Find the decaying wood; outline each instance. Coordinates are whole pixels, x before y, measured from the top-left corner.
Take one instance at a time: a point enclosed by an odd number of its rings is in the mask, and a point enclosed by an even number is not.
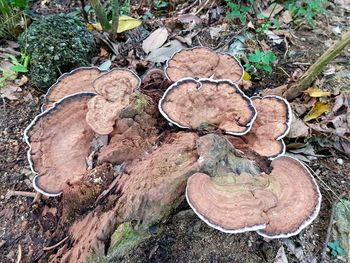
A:
[[[343,34],[342,38],[331,46],[312,66],[308,69],[297,84],[291,86],[283,95],[288,100],[292,100],[297,97],[305,90],[310,87],[312,83],[330,61],[340,54],[340,53],[346,46],[350,44],[350,32],[346,32],[348,33]]]

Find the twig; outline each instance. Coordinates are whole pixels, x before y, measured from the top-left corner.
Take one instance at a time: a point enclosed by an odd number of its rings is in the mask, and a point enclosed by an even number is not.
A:
[[[42,194],[38,192],[37,192],[34,198],[33,203],[38,203],[40,201]]]
[[[311,65],[311,63],[305,62],[294,62],[291,64],[296,65],[307,65],[305,66]]]
[[[290,77],[290,75],[281,67],[276,67],[279,69],[287,76]]]
[[[53,245],[49,247],[43,247],[43,251],[46,251],[51,250],[57,247],[63,243],[67,240],[68,240],[69,237],[68,236],[66,237],[54,245]]]
[[[198,0],[195,0],[194,2],[179,12],[179,14],[186,14],[187,11],[189,11],[197,4]]]
[[[22,258],[22,248],[20,244],[18,246],[18,253],[16,263],[20,263]]]
[[[210,1],[211,0],[206,0],[205,3],[203,3],[199,9],[195,12],[195,15],[198,15],[203,9]]]
[[[304,162],[303,163],[312,173],[325,187],[326,188],[338,199],[339,199],[339,196],[322,180],[319,175],[317,175],[309,165]]]
[[[321,254],[321,263],[325,262],[325,259],[327,251],[327,245],[330,239],[332,227],[333,226],[333,222],[335,213],[335,207],[338,201],[345,196],[345,193],[344,193],[340,195],[338,199],[337,199],[333,202],[331,211],[331,215],[329,223],[327,230],[327,233],[323,248]]]
[[[6,199],[8,199],[13,196],[19,196],[30,197],[35,198],[37,193],[25,191],[20,191],[8,190],[5,196]]]

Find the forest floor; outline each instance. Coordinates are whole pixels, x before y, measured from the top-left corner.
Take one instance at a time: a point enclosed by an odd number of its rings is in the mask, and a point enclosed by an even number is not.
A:
[[[283,246],[289,263],[296,262],[311,263],[322,262],[342,262],[325,250],[326,242],[333,240],[326,235],[332,215],[332,206],[340,196],[350,200],[350,153],[349,130],[340,136],[319,126],[327,120],[327,114],[318,117],[310,122],[311,129],[306,134],[293,138],[287,138],[286,143],[291,155],[304,161],[313,169],[323,197],[320,214],[315,221],[298,235],[287,239],[267,240],[254,233],[236,234],[225,234],[209,227],[195,215],[185,201],[180,206],[161,227],[162,231],[145,242],[123,258],[121,262],[141,263],[172,262],[252,263],[265,262],[286,263],[275,258],[279,250]],[[176,20],[176,11],[162,18],[156,18],[149,20],[140,28],[132,30],[125,34],[125,38],[132,41],[119,42],[124,61],[113,55],[105,48],[101,48],[100,55],[93,61],[97,66],[107,59],[111,60],[113,66],[127,66],[142,75],[146,70],[162,64],[141,59],[146,57],[142,52],[140,37],[144,38],[157,27],[165,25],[171,33],[168,42],[179,38],[182,46],[186,46],[186,41],[192,46],[201,45],[212,48],[220,46],[222,51],[228,51],[238,36],[246,36],[245,51],[259,48],[273,51],[279,59],[274,63],[272,75],[262,72],[252,74],[251,87],[244,89],[249,95],[258,94],[267,89],[272,89],[291,82],[294,76],[304,72],[340,35],[340,31],[350,27],[349,17],[350,10],[338,3],[327,8],[329,14],[318,17],[316,27],[312,28],[305,22],[297,25],[290,21],[279,31],[283,41],[277,44],[264,34],[255,34],[253,29],[251,36],[243,35],[239,27],[231,27],[225,18],[226,6],[222,3],[206,7],[195,16],[203,23],[191,25]],[[51,233],[56,228],[60,214],[59,199],[42,198],[39,203],[33,203],[33,197],[9,195],[11,191],[23,191],[35,193],[31,181],[33,177],[27,158],[27,146],[23,138],[23,132],[35,116],[39,113],[44,94],[33,87],[29,82],[12,94],[15,98],[3,94],[0,111],[0,262],[45,262],[45,253],[49,252],[43,248],[55,244],[59,240],[51,240]],[[333,61],[327,67],[327,72],[319,76],[316,84],[332,94],[328,101],[334,100],[338,96],[345,96],[349,101],[350,83],[350,51],[348,47]],[[291,104],[299,117],[303,118],[313,105],[302,96]],[[54,4],[46,8],[41,7],[36,10],[46,14],[49,10],[62,11],[62,5]],[[183,23],[179,29],[177,23]],[[209,15],[213,20],[208,22]]]

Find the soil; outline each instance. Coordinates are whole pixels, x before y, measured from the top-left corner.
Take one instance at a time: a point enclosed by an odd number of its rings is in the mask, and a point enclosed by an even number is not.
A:
[[[309,164],[314,171],[323,197],[320,214],[315,221],[298,235],[289,239],[267,240],[254,233],[236,234],[225,234],[209,227],[194,214],[185,201],[172,214],[167,222],[154,227],[152,237],[123,258],[111,262],[145,263],[176,262],[246,263],[274,262],[275,257],[280,247],[284,246],[289,263],[306,262],[320,262],[326,239],[331,213],[331,207],[336,199],[334,194],[350,198],[350,180],[349,176],[350,166],[349,158],[338,151],[331,149],[325,149],[315,145],[316,152],[322,153],[325,157],[319,157]],[[9,190],[24,191],[35,193],[31,183],[32,176],[26,156],[27,146],[23,139],[23,132],[35,116],[39,113],[43,95],[28,85],[20,95],[20,99],[12,101],[3,98],[0,108],[0,263],[19,262],[47,262],[43,248],[56,244],[60,240],[52,239],[52,235],[57,225],[59,212],[59,199],[41,198],[39,202],[33,202],[33,197],[15,196],[7,197]],[[346,26],[347,21],[343,11],[337,10],[330,10],[330,14],[327,18],[327,23],[320,23],[318,28],[312,30],[304,25],[290,31],[295,36],[293,45],[289,46],[289,56],[283,59],[283,51],[285,47],[280,52],[277,46],[272,47],[281,58],[277,66],[284,71],[276,69],[272,75],[266,75],[253,82],[253,88],[255,93],[264,88],[273,88],[288,82],[288,77],[283,71],[291,75],[297,68],[306,69],[305,63],[313,62],[326,48],[324,44],[326,40],[335,37],[331,30],[336,25]],[[342,81],[339,88],[331,84],[338,83],[334,76],[325,80],[325,86],[332,90],[343,90],[345,85]],[[350,70],[350,65],[342,62],[349,59],[349,52],[345,52],[336,59],[344,70]],[[341,262],[327,253],[323,262]],[[339,164],[339,159],[344,160],[343,164]],[[338,65],[336,61],[329,66]]]

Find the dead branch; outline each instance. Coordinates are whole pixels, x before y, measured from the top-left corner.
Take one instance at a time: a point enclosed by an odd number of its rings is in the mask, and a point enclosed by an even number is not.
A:
[[[348,32],[343,34],[342,38],[331,46],[305,73],[297,84],[291,86],[283,95],[288,100],[292,100],[297,97],[305,90],[310,87],[312,83],[322,71],[329,62],[339,55],[342,50],[348,45],[350,44],[350,32]]]

